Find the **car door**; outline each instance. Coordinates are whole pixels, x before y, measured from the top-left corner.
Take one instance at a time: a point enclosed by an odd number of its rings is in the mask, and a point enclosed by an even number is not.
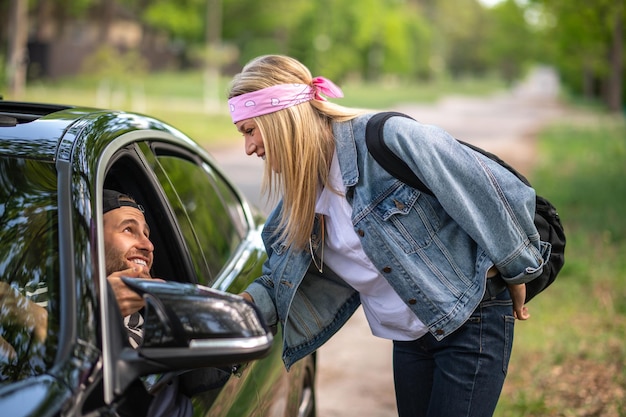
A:
[[[109,163],[105,187],[116,188],[133,195],[146,206],[145,213],[155,248],[153,271],[157,278],[198,284],[233,293],[241,292],[252,280],[261,275],[262,264],[266,256],[260,236],[260,227],[253,211],[213,164],[207,154],[202,149],[167,138],[147,136],[137,141],[138,135],[133,132],[135,141],[117,152]],[[300,402],[303,370],[297,366],[287,375],[282,362],[281,335],[276,333],[272,350],[265,359],[248,363],[234,363],[224,367],[196,369],[177,376],[182,393],[191,398],[195,416],[296,416]],[[295,378],[296,384],[291,384],[289,376]],[[144,378],[144,382],[152,380],[156,378]]]
[[[261,269],[265,256],[259,232],[260,225],[255,224],[251,208],[247,204],[209,161],[201,155],[163,143],[153,141],[148,145],[152,156],[142,147],[168,197],[169,202],[174,208],[178,223],[184,231],[186,246],[190,251],[199,284],[234,293],[241,292],[252,280],[261,275]],[[268,358],[248,364],[235,364],[233,376],[220,395],[201,393],[193,398],[194,405],[205,409],[211,403],[211,416],[295,415],[295,413],[286,414],[289,385],[281,358],[280,337]]]
[[[62,336],[65,329],[61,327],[60,316],[61,285],[58,279],[60,267],[59,226],[55,166],[48,162],[0,156],[0,416],[37,415],[38,410],[46,409],[52,412],[65,404],[72,395],[71,388],[59,372],[53,371],[59,346],[63,344]],[[72,363],[82,370],[88,368],[93,355],[79,355]]]

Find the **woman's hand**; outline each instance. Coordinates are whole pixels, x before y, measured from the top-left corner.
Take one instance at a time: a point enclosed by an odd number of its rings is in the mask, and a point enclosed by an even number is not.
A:
[[[254,304],[254,300],[250,294],[246,292],[241,292],[243,293],[237,294],[242,297],[247,301]]]
[[[527,320],[530,316],[528,309],[525,305],[526,289],[526,284],[517,284],[515,285],[508,285],[509,291],[513,302],[514,316],[516,319],[523,320]]]

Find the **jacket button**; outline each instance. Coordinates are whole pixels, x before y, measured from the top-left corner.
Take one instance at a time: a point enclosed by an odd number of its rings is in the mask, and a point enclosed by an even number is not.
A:
[[[361,237],[363,237],[365,234],[365,232],[361,229],[360,228],[357,232],[357,234]]]
[[[411,305],[413,305],[417,303],[417,300],[414,298],[412,298],[408,300],[408,303]]]
[[[387,273],[391,272],[392,268],[388,266],[387,266],[383,268],[383,272]]]
[[[405,206],[403,203],[395,199],[393,199],[393,201],[395,205],[398,210],[404,210]]]
[[[438,329],[434,332],[438,335],[442,335],[444,334],[444,330],[440,329]]]

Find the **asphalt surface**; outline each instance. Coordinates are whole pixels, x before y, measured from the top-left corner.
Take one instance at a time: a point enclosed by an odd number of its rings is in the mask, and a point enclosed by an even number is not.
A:
[[[438,125],[456,137],[496,153],[523,173],[528,173],[537,156],[534,143],[535,133],[548,123],[562,116],[563,111],[557,100],[558,90],[558,80],[551,70],[541,68],[534,71],[526,81],[506,91],[480,98],[453,96],[447,97],[434,104],[405,104],[392,109],[404,112],[424,123]],[[316,395],[319,417],[391,417],[396,416],[391,357],[392,342],[372,336],[361,308],[344,327],[325,345],[319,350]],[[219,165],[249,199],[266,213],[270,208],[260,194],[260,182],[262,177],[263,161],[258,158],[246,156],[240,136],[233,130],[233,148],[211,150]]]

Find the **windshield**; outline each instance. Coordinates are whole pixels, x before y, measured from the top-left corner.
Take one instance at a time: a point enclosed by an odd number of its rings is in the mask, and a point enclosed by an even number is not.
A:
[[[58,332],[58,319],[55,315],[58,307],[55,296],[59,269],[59,260],[56,171],[53,164],[23,159],[0,157],[0,383],[12,382],[44,373],[51,364],[55,354],[56,336]]]

